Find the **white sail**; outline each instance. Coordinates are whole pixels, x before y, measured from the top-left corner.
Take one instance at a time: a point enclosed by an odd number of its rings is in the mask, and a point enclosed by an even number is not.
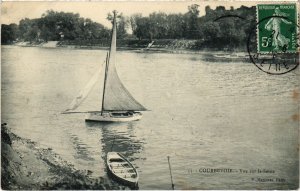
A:
[[[74,110],[78,108],[78,107],[87,97],[90,92],[93,88],[96,83],[99,79],[102,68],[102,66],[92,77],[86,85],[73,100],[66,110],[64,112],[66,113]]]
[[[104,80],[102,103],[102,111],[140,111],[144,111],[147,109],[142,106],[139,102],[138,103],[124,86],[118,76],[115,64],[116,64],[116,15],[114,15],[111,46],[110,49],[109,54],[107,55]],[[84,88],[79,93],[79,94],[72,102],[69,106],[63,113],[83,113],[81,112],[74,112],[74,110],[78,108],[81,103],[85,100],[96,83],[101,75],[102,66],[93,76]],[[141,118],[141,114],[134,113],[136,120]],[[91,114],[95,114],[95,112],[90,112]],[[101,111],[101,117],[102,113]]]
[[[122,111],[126,110],[139,111],[144,111],[146,110],[140,103],[136,101],[126,88],[124,86],[120,80],[118,76],[115,64],[116,64],[116,16],[114,16],[113,26],[112,39],[109,56],[106,68],[106,76],[104,94],[102,103],[104,107],[102,107],[104,111]]]

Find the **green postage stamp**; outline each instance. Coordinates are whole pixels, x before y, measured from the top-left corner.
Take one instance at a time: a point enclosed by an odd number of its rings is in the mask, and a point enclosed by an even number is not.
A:
[[[297,23],[298,25],[297,16],[298,18],[297,9],[297,4],[258,4],[257,7],[257,19],[258,23],[257,28],[257,33],[258,53],[275,53],[273,52],[282,53],[296,53],[298,48],[297,37],[298,28]]]

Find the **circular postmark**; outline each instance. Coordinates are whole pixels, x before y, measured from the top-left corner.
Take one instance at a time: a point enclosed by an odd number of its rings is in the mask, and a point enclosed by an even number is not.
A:
[[[276,75],[284,74],[292,71],[296,69],[299,65],[299,53],[298,49],[299,45],[298,43],[299,35],[299,26],[288,18],[284,16],[273,15],[259,20],[249,33],[247,44],[247,49],[250,60],[254,65],[262,71],[269,74]],[[285,28],[284,33],[277,29],[274,25],[278,25],[279,22],[284,22],[288,24],[288,28]],[[285,37],[288,36],[289,38]]]

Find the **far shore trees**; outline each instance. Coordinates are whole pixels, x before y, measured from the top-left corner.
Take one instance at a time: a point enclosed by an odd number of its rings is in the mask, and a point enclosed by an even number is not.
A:
[[[227,47],[234,48],[242,46],[246,41],[247,36],[252,27],[255,26],[255,7],[250,7],[242,6],[236,9],[232,7],[227,11],[224,6],[219,6],[214,10],[207,6],[205,8],[205,15],[200,17],[199,5],[194,4],[187,7],[187,13],[169,14],[162,12],[152,12],[148,16],[144,16],[140,13],[136,13],[130,16],[126,17],[121,13],[118,14],[117,25],[117,38],[121,40],[140,40],[151,42],[151,41],[168,40],[176,39],[185,40],[196,40],[196,49],[215,47],[225,48]],[[2,24],[2,38],[1,40],[2,44],[9,44],[15,41],[43,42],[52,41],[59,41],[83,45],[88,44],[98,44],[106,45],[109,40],[111,30],[99,23],[95,22],[88,18],[82,18],[79,14],[60,12],[49,10],[40,17],[42,18],[31,19],[26,18],[21,20],[18,25],[14,24],[6,25]],[[112,17],[109,13],[106,19],[111,20]],[[235,15],[239,17],[226,17],[226,15]]]

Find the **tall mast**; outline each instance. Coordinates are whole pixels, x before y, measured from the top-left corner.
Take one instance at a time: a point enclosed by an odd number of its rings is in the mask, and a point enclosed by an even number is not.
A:
[[[114,35],[114,30],[116,30],[116,12],[114,9],[113,13],[114,15],[113,19],[113,23],[111,40],[110,50],[107,54],[106,60],[105,73],[104,82],[103,91],[102,102],[101,115],[103,114],[104,106],[105,91],[106,87],[107,74],[109,65],[110,56],[110,52],[112,48],[113,38],[115,38]]]
[[[104,81],[103,92],[102,101],[101,116],[103,114],[104,104],[104,100],[105,90],[106,84],[107,74],[108,64],[109,56],[109,52],[107,52],[106,62],[105,67],[105,74]]]

